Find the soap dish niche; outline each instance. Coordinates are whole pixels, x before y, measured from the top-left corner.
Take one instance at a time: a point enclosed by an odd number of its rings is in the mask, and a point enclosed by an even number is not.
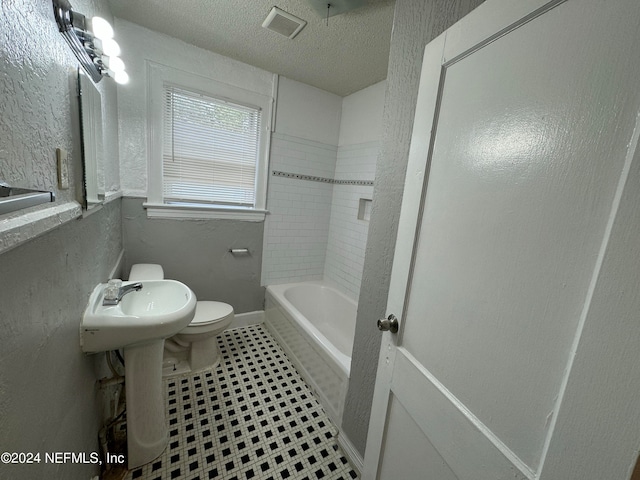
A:
[[[359,201],[358,216],[356,217],[360,220],[369,221],[370,219],[371,213],[372,199],[364,198],[360,198]]]

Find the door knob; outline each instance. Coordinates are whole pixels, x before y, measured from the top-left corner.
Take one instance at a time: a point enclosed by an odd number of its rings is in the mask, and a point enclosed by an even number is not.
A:
[[[398,333],[398,321],[395,315],[391,314],[386,318],[377,320],[378,329],[381,331],[389,331],[392,333]]]

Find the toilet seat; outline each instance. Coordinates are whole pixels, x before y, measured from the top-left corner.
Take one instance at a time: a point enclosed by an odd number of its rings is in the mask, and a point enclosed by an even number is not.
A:
[[[214,301],[197,301],[196,306],[195,314],[190,324],[179,333],[184,334],[192,334],[203,333],[212,330],[213,327],[226,321],[230,323],[233,319],[234,315],[233,307],[226,303]]]

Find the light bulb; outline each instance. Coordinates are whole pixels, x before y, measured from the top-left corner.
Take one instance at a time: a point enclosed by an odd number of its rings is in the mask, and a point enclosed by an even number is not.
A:
[[[109,39],[101,40],[97,38],[94,41],[96,48],[106,55],[112,57],[119,56],[121,52],[121,49],[118,43],[113,39]]]
[[[123,61],[119,57],[115,56],[111,57],[112,56],[103,57],[103,62],[109,70],[116,72],[125,70],[125,65]]]
[[[116,83],[121,84],[127,84],[129,81],[129,77],[127,73],[123,70],[121,71],[115,72],[113,77]]]
[[[93,17],[91,22],[92,24],[92,31],[95,37],[103,40],[113,38],[114,34],[114,30],[108,21],[101,17]]]

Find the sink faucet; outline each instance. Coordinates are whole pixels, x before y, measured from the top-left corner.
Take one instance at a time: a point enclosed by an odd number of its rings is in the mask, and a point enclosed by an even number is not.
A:
[[[143,283],[139,282],[134,283],[123,286],[118,289],[116,294],[107,287],[105,295],[103,301],[103,306],[112,305],[117,305],[122,299],[125,295],[131,292],[141,290],[143,287]]]

